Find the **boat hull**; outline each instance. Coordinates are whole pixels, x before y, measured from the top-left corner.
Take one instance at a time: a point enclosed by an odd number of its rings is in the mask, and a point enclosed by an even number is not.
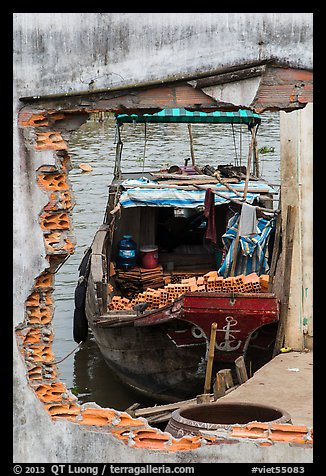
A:
[[[119,378],[123,383],[142,395],[156,400],[172,402],[192,397],[197,394],[203,392],[205,372],[205,365],[206,343],[185,347],[177,347],[173,341],[169,338],[167,333],[169,329],[166,324],[148,327],[135,327],[131,326],[104,328],[97,328],[93,325],[92,330],[98,346],[107,365]]]
[[[114,321],[108,316],[108,321],[102,320],[89,321],[98,346],[107,364],[125,384],[150,398],[166,401],[175,401],[193,397],[203,392],[205,376],[207,351],[212,322],[217,323],[213,376],[218,369],[232,366],[236,358],[245,354],[252,335],[259,329],[278,320],[279,314],[279,304],[274,295],[268,294],[234,295],[223,293],[187,293],[172,304],[164,308],[148,312],[143,316],[130,317],[129,322],[123,323],[127,316]]]

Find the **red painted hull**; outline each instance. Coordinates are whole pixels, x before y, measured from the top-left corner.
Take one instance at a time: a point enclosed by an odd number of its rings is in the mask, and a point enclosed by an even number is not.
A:
[[[164,309],[150,312],[143,318],[134,323],[138,326],[148,326],[161,324],[172,319],[180,319],[194,325],[184,331],[176,330],[168,330],[167,335],[178,347],[182,347],[200,344],[209,340],[212,322],[217,322],[215,353],[214,357],[215,361],[232,362],[240,355],[244,355],[251,336],[258,329],[265,325],[279,321],[279,303],[274,294],[262,293],[248,294],[210,293],[187,293],[176,301],[170,310]]]

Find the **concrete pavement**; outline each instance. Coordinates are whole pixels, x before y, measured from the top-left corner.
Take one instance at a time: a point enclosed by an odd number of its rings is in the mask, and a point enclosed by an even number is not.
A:
[[[282,353],[278,355],[265,365],[258,370],[254,375],[238,388],[218,400],[220,402],[236,401],[240,402],[266,404],[277,407],[288,412],[294,425],[305,425],[308,427],[313,427],[313,351],[306,352],[296,352]]]

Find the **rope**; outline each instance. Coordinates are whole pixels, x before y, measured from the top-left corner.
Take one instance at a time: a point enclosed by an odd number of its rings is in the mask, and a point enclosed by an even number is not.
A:
[[[234,127],[233,123],[231,123],[232,129],[233,139],[235,151],[236,158],[235,159],[235,164],[237,167],[238,163],[237,150],[236,144],[234,131]]]
[[[61,360],[53,362],[53,366],[54,365],[58,364],[62,362],[66,359],[74,352],[79,348],[82,343],[82,341],[80,341],[76,347],[69,353],[63,358]]]

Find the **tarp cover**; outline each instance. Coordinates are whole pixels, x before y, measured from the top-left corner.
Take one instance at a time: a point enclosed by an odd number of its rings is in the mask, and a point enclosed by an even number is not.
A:
[[[120,201],[121,206],[125,208],[142,206],[159,207],[169,207],[194,208],[205,205],[204,204],[206,190],[191,190],[171,188],[141,188],[136,185],[148,184],[147,185],[153,184],[154,186],[158,183],[144,177],[136,180],[132,179],[126,180],[122,182],[122,186],[131,187],[121,192]],[[240,199],[238,195],[225,189],[221,184],[206,185],[207,188],[212,187],[217,191],[222,194],[225,198],[215,195],[215,205],[229,202],[229,198]],[[257,181],[249,182],[250,189],[258,188],[257,190],[263,187],[270,193],[275,193],[275,190],[266,184]],[[260,193],[247,193],[247,202],[252,204],[255,198],[259,198]],[[238,184],[231,184],[234,189],[243,189],[245,182],[241,180]]]
[[[256,235],[248,236],[244,237],[240,236],[237,257],[236,266],[234,275],[237,276],[242,274],[246,275],[255,272],[259,275],[268,273],[269,268],[267,258],[266,252],[268,240],[271,232],[275,226],[275,218],[268,220],[261,218],[257,222],[257,231]],[[222,265],[218,271],[219,276],[227,277],[230,276],[232,267],[234,243],[236,237],[240,214],[236,213],[229,221],[226,233],[222,236],[222,240],[228,252]]]
[[[237,123],[246,124],[251,127],[261,123],[261,119],[259,115],[249,110],[241,110],[234,112],[215,111],[213,112],[207,113],[199,111],[189,111],[183,108],[167,108],[157,113],[151,114],[144,114],[140,115],[134,114],[115,114],[116,120],[119,125],[126,123],[136,122],[159,123]]]

